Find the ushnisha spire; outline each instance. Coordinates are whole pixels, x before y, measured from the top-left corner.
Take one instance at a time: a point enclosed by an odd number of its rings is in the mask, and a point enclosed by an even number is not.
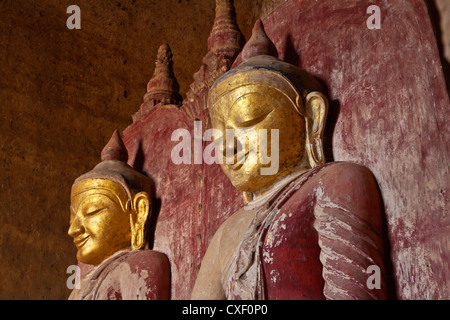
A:
[[[115,130],[109,141],[103,149],[101,153],[101,161],[91,170],[83,174],[76,179],[72,187],[72,193],[82,192],[91,188],[110,188],[110,184],[104,180],[108,180],[116,183],[123,187],[130,200],[133,194],[141,191],[145,191],[151,195],[154,195],[154,182],[149,177],[134,169],[127,163],[128,157],[128,153],[126,147],[117,130]],[[86,180],[96,179],[95,183],[86,182]],[[77,185],[80,183],[86,184],[81,189]]]
[[[262,55],[268,55],[273,57],[278,58],[278,53],[276,48],[272,41],[270,40],[265,32],[264,27],[261,20],[259,18],[255,24],[252,31],[252,35],[248,42],[247,42],[242,50],[242,54],[241,55],[243,63],[250,58],[255,56]]]
[[[101,160],[104,161],[113,160],[117,160],[121,161],[125,163],[128,161],[128,153],[126,148],[117,130],[115,130],[112,136],[107,144],[103,149],[101,153]]]

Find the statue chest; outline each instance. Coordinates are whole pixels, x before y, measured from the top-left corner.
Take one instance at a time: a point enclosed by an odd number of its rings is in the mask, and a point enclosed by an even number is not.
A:
[[[318,236],[313,226],[314,220],[314,203],[311,197],[300,192],[296,192],[281,208],[267,232],[262,249],[263,265],[267,297],[269,299],[293,299],[297,300],[308,299],[324,299],[323,293],[324,281],[322,277],[322,265],[319,259],[320,249],[318,243]]]

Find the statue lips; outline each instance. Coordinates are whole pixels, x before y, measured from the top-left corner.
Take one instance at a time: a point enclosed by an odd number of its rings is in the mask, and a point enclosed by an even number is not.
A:
[[[74,242],[77,247],[77,248],[81,248],[87,241],[90,236],[88,235],[82,238],[79,237],[75,239],[74,238]]]

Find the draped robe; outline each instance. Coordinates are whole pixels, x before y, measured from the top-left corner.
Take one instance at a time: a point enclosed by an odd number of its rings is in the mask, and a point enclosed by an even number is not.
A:
[[[163,254],[150,250],[123,250],[117,252],[89,271],[81,280],[79,289],[74,289],[70,295],[69,300],[164,300],[170,298],[170,269],[168,260]]]
[[[222,286],[228,299],[387,299],[386,268],[386,252],[388,244],[383,227],[383,211],[381,199],[376,181],[368,169],[352,163],[334,162],[311,170],[289,179],[269,198],[262,201],[258,199],[247,204],[242,210],[252,211],[253,219],[222,273]],[[372,270],[380,272],[372,275]]]

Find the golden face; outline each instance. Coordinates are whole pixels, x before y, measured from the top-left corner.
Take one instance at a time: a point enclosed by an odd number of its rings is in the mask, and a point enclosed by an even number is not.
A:
[[[127,196],[123,188],[118,184],[109,180],[99,179],[88,179],[80,182],[73,186],[71,196],[70,219],[70,227],[68,233],[74,240],[77,250],[77,257],[78,261],[88,264],[97,265],[116,252],[130,247],[131,237],[130,217],[125,208],[127,200]]]
[[[234,186],[244,192],[257,192],[290,173],[295,166],[300,163],[303,157],[305,148],[305,119],[297,112],[295,102],[292,98],[292,91],[288,94],[278,88],[286,86],[286,80],[275,76],[271,78],[264,75],[259,83],[253,78],[251,84],[239,85],[243,82],[248,83],[248,75],[245,74],[219,84],[225,88],[214,88],[219,91],[227,88],[235,88],[217,98],[213,96],[214,105],[209,109],[213,128],[220,130],[222,134],[223,152],[222,168]],[[236,139],[227,139],[227,132],[230,128],[234,130]],[[277,169],[269,174],[263,174],[264,170],[271,167]],[[270,158],[272,163],[262,161],[265,154]],[[278,165],[274,167],[273,162],[278,160]],[[265,136],[267,143],[263,143]]]

